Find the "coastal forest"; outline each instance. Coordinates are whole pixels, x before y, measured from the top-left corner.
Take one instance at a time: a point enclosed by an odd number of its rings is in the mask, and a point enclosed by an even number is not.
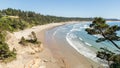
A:
[[[93,25],[92,23],[90,26],[91,27],[95,26],[95,28],[95,29],[91,30],[92,29],[86,29],[87,33],[92,35],[97,33],[100,34],[98,33],[102,34],[99,32],[95,32],[95,31],[96,28],[99,29],[100,26],[100,29],[106,26],[105,20],[114,21],[119,21],[116,19],[105,19],[104,22],[100,20],[104,20],[100,18],[96,19],[99,20],[97,21],[93,18],[88,18],[72,17],[61,17],[48,15],[44,15],[39,13],[36,13],[32,11],[23,11],[19,9],[15,9],[9,8],[7,9],[0,10],[0,61],[7,62],[9,62],[15,59],[16,59],[16,54],[17,56],[16,49],[10,50],[8,44],[5,42],[6,38],[7,31],[12,32],[27,29],[25,28],[29,28],[37,25],[42,25],[52,23],[61,22],[74,21],[93,21]],[[120,55],[116,55],[112,53],[109,50],[109,54],[108,51],[104,49],[106,51],[102,52],[98,52],[98,55],[97,56],[101,58],[101,56],[104,60],[105,58],[109,63],[109,61],[113,61],[114,63],[111,68],[114,68],[112,67],[117,65],[119,66],[120,62],[119,59],[120,61]],[[116,29],[112,32],[113,33],[111,36],[110,32],[111,34],[110,30],[105,33],[108,33],[107,38],[106,37],[102,38],[101,38],[95,41],[99,42],[107,40],[112,40],[110,39],[111,37],[113,41],[114,40],[118,39],[118,37],[116,37],[115,31],[116,33],[117,29],[120,30],[120,28],[119,28],[115,26],[110,28],[112,29],[112,28]],[[25,44],[25,42],[27,42],[38,43],[35,35],[33,31],[32,34],[34,37],[35,38],[31,40],[27,40],[23,38],[22,39],[19,43],[21,44]],[[99,27],[94,25],[96,24],[96,22],[101,22],[99,23],[103,22],[103,24],[99,24]],[[120,49],[119,46],[118,48]],[[94,22],[93,20],[95,20]],[[113,36],[114,34],[115,36]]]
[[[0,10],[0,23],[1,21],[0,26],[1,31],[3,29],[4,30],[13,31],[18,30],[22,30],[28,27],[31,27],[37,25],[41,25],[51,23],[59,22],[72,21],[89,21],[93,19],[91,18],[74,18],[70,17],[72,18],[68,17],[59,17],[47,15],[43,15],[39,13],[37,13],[30,11],[23,11],[10,8],[2,10]],[[4,27],[1,26],[5,25],[4,26]]]
[[[11,61],[16,58],[16,49],[13,49],[11,52],[8,45],[5,41],[6,39],[6,31],[12,32],[16,31],[23,30],[26,28],[29,28],[33,26],[46,24],[51,23],[59,22],[74,21],[90,21],[93,19],[91,18],[79,18],[75,17],[77,18],[67,17],[60,17],[47,15],[43,15],[39,13],[36,13],[32,11],[24,11],[17,9],[19,10],[10,8],[6,9],[0,10],[0,61],[8,62]]]

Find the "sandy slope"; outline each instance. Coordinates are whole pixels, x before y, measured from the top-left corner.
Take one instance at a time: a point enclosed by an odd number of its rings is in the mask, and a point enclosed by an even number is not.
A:
[[[44,25],[32,27],[33,28],[22,30],[24,31],[14,32],[13,34],[8,32],[8,34],[6,38],[7,39],[6,43],[7,42],[11,50],[14,48],[17,50],[17,59],[11,62],[6,64],[4,63],[0,63],[0,68],[61,68],[61,66],[64,66],[64,62],[63,64],[60,60],[54,58],[52,55],[52,54],[48,48],[44,48],[42,43],[39,47],[38,45],[34,46],[32,45],[34,44],[29,44],[29,46],[23,46],[18,43],[23,35],[25,38],[29,38],[29,36],[33,30],[35,33],[36,33],[44,29],[50,28],[56,26],[64,24],[62,23],[52,23],[50,24]],[[49,65],[51,66],[48,66]]]
[[[71,55],[72,54],[66,54],[68,52],[63,53],[61,52],[62,54],[61,55],[56,53],[56,54],[52,52],[56,50],[53,50],[46,46],[45,43],[45,31],[51,28],[65,24],[66,23],[52,23],[50,24],[43,25],[39,26],[36,26],[28,29],[22,30],[24,31],[14,32],[13,34],[8,32],[8,34],[6,38],[7,38],[7,41],[6,41],[8,44],[11,50],[14,48],[17,50],[17,59],[11,62],[6,64],[2,63],[0,63],[0,68],[71,68],[69,62],[73,62],[73,66],[74,64],[78,64],[78,66],[82,67],[83,66],[84,68],[90,68],[91,64],[91,63],[88,62],[84,56],[78,56],[76,55],[77,58],[74,57],[76,56],[72,57]],[[37,34],[38,39],[43,43],[39,46],[33,46],[33,44],[29,44],[29,46],[24,47],[17,42],[19,42],[21,37],[24,36],[25,38],[29,38],[29,34],[33,31]],[[70,58],[68,59],[65,57],[64,59],[62,55],[66,55],[64,54],[71,56],[71,59],[72,58],[76,58],[74,59],[77,60],[80,62],[81,60],[85,60],[83,61],[79,64],[77,61],[74,62],[74,60],[70,61],[72,60],[69,60]],[[82,65],[82,63],[82,62],[85,63],[87,64]],[[84,65],[88,65],[86,66],[84,66]],[[60,51],[59,49],[58,51]]]

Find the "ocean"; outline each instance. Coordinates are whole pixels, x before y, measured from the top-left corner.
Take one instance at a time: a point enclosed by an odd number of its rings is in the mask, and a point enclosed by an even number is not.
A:
[[[113,51],[111,52],[119,53],[117,48],[114,46],[113,45],[111,42],[107,41],[101,42],[99,43],[95,42],[100,36],[95,35],[91,35],[87,34],[88,33],[84,30],[90,26],[88,25],[92,22],[83,22],[85,23],[77,22],[79,23],[72,24],[68,24],[61,26],[60,26],[46,32],[48,35],[49,33],[49,31],[52,31],[53,32],[52,36],[60,42],[64,43],[65,42],[69,44],[71,46],[78,52],[88,58],[96,62],[100,63],[104,66],[107,66],[107,61],[103,60],[100,59],[96,57],[96,53],[98,50],[99,52],[101,47],[106,48],[109,50]],[[108,24],[112,26],[113,25],[119,25],[120,27],[120,22],[107,22]],[[119,45],[120,45],[120,41],[114,41]],[[120,36],[120,31],[117,32],[118,36]]]

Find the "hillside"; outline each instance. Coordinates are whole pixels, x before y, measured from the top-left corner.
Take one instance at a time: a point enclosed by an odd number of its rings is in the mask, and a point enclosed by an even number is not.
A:
[[[7,8],[9,9],[6,9],[0,10],[0,23],[1,21],[0,25],[0,29],[3,30],[11,31],[12,32],[18,30],[23,30],[23,29],[37,25],[41,25],[51,23],[59,22],[72,21],[91,21],[94,19],[92,18],[86,18],[72,17],[60,17],[47,15],[43,15],[39,13],[37,13],[30,11],[24,11],[17,9]],[[105,19],[108,21],[120,21],[117,19]]]
[[[6,31],[11,32],[22,30],[24,30],[25,29],[33,26],[46,24],[56,22],[61,22],[70,21],[87,20],[87,21],[91,19],[87,18],[71,18],[61,17],[51,16],[47,15],[47,16],[37,13],[30,11],[23,11],[10,8],[2,10],[0,10],[0,53],[1,51],[0,56],[0,61],[5,62],[9,62],[16,58],[17,53],[16,52],[16,48],[10,49],[8,44],[6,42],[7,38],[6,40],[6,35],[7,35]]]
[[[10,37],[11,36],[7,37],[10,31],[12,34],[13,32],[23,30],[27,28],[33,27],[33,26],[46,24],[56,22],[74,21],[78,21],[78,20],[80,21],[85,20],[89,21],[91,19],[87,18],[89,19],[85,18],[71,18],[61,17],[51,16],[47,15],[47,16],[33,12],[29,11],[23,11],[9,8],[8,9],[2,10],[0,10],[0,62],[2,62],[7,63],[19,58],[18,55],[19,57],[19,52],[21,55],[21,52],[18,51],[21,50],[17,48],[20,47],[15,45],[19,45],[21,44],[17,43],[21,41],[19,40],[20,41],[12,39],[15,38],[14,36]],[[32,42],[32,43],[35,41],[33,40],[26,40]],[[8,41],[12,41],[11,42],[9,45]],[[33,45],[35,44],[31,44]],[[9,40],[10,39],[12,40]],[[28,47],[29,49],[29,46]]]

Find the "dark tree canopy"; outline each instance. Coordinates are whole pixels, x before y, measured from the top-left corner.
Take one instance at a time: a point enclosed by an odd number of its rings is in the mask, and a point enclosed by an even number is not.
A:
[[[110,41],[113,45],[119,49],[120,49],[120,47],[113,41],[120,41],[120,37],[116,35],[118,34],[116,32],[120,30],[120,26],[116,25],[111,26],[107,24],[106,23],[105,19],[98,17],[97,16],[89,26],[90,27],[85,30],[89,33],[88,34],[92,35],[97,34],[102,36],[102,37],[97,39],[96,42],[101,42],[106,40]]]
[[[95,41],[98,42],[102,42],[106,40],[110,41],[114,46],[120,50],[119,44],[118,46],[114,41],[120,41],[120,37],[118,36],[116,32],[120,30],[120,26],[116,25],[111,26],[106,23],[105,19],[98,17],[97,16],[89,26],[90,27],[86,29],[87,33],[91,35],[100,35],[102,36]],[[96,56],[102,59],[104,59],[108,61],[109,68],[120,68],[120,56],[118,53],[117,55],[109,50],[105,48],[101,48],[102,50],[103,51],[98,51]],[[109,62],[112,61],[112,63]]]

